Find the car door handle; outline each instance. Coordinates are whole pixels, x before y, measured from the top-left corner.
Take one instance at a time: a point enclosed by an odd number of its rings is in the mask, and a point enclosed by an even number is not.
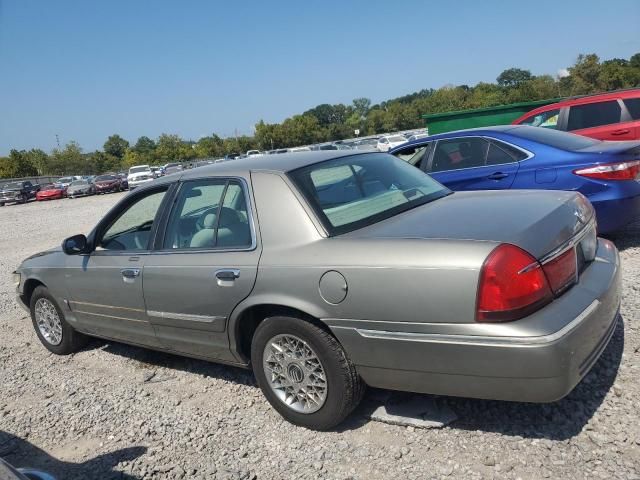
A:
[[[126,279],[132,279],[138,277],[140,273],[140,269],[136,268],[130,268],[126,269],[122,269],[121,272],[123,278]]]
[[[218,280],[228,281],[232,281],[240,277],[240,269],[223,269],[215,271],[215,275]]]
[[[628,129],[620,129],[611,132],[611,135],[615,136],[627,134],[631,131]]]
[[[503,179],[509,176],[509,174],[500,172],[497,172],[492,174],[487,177],[488,179],[497,180]]]

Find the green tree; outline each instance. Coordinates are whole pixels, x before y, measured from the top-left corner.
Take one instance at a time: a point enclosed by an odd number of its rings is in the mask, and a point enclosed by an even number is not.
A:
[[[198,158],[204,158],[219,157],[223,156],[223,142],[221,138],[215,134],[210,135],[212,136],[206,136],[199,139],[195,146],[195,153]]]
[[[129,146],[129,142],[123,138],[116,134],[109,136],[104,144],[103,149],[105,153],[121,159],[124,155],[126,151]]]
[[[71,141],[65,145],[64,149],[54,149],[51,154],[50,158],[51,170],[51,175],[77,175],[94,173],[91,168],[91,163],[87,161],[87,157],[83,153],[81,148],[76,141]]]
[[[533,78],[529,70],[525,70],[518,68],[511,68],[504,70],[497,78],[496,80],[499,86],[510,88],[519,86],[522,83],[530,80]]]
[[[371,107],[371,100],[367,98],[362,97],[352,100],[353,107],[356,113],[361,116],[366,116],[369,111]]]
[[[155,154],[155,159],[162,162],[177,161],[182,159],[182,155],[184,152],[182,139],[178,135],[172,134],[162,134],[158,139]]]
[[[48,174],[49,162],[49,157],[43,150],[39,149],[32,149],[25,153],[29,162],[35,169],[38,175],[44,175]]]
[[[629,62],[629,66],[632,68],[636,68],[640,69],[640,53],[637,53],[630,57]]]

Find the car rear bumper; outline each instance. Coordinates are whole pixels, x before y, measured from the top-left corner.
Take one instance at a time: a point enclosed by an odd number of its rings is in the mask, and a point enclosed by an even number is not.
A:
[[[421,333],[377,330],[374,322],[363,322],[364,328],[351,326],[354,322],[326,321],[344,347],[366,383],[375,387],[434,394],[502,400],[537,402],[550,402],[562,398],[574,388],[595,363],[606,347],[616,328],[621,295],[621,276],[618,253],[610,241],[599,239],[597,259],[582,273],[579,283],[561,297],[529,317],[519,321],[535,327],[536,322],[548,324],[550,318],[557,322],[558,330],[544,335],[494,336]],[[512,325],[500,324],[507,331],[513,331]]]

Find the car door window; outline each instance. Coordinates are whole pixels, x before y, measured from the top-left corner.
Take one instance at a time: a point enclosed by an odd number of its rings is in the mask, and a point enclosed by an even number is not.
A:
[[[525,159],[528,155],[522,151],[505,143],[495,140],[491,140],[489,146],[487,154],[486,163],[488,165],[496,165],[510,163]]]
[[[249,216],[244,189],[237,180],[215,179],[186,182],[178,195],[178,199],[170,218],[166,236],[164,240],[163,248],[168,249],[236,248],[245,248],[251,246],[252,242]]]
[[[558,108],[551,110],[539,113],[526,118],[518,124],[525,125],[547,128],[555,129],[557,128],[560,111]]]
[[[640,120],[640,98],[631,98],[626,100],[625,98],[624,103],[630,115],[633,120]]]
[[[438,141],[435,150],[431,170],[433,172],[445,171],[484,166],[488,143],[485,139],[478,137],[465,137],[463,138],[448,139]]]
[[[125,209],[110,225],[106,230],[98,243],[99,248],[106,250],[144,250],[148,249],[149,242],[152,228],[160,206],[166,193],[166,189],[159,191],[155,191],[136,200]]]
[[[431,142],[421,145],[413,145],[413,146],[404,148],[394,153],[394,155],[412,165],[420,169],[427,162],[431,145]]]
[[[618,102],[614,100],[610,101],[600,102],[574,106],[570,107],[569,112],[567,130],[570,131],[601,126],[620,122],[621,114],[621,108]]]

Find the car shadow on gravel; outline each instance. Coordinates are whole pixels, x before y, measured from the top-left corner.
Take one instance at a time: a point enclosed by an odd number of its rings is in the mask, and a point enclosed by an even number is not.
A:
[[[397,402],[399,397],[405,400],[421,396],[426,403],[434,404],[436,417],[449,410],[457,416],[456,420],[449,424],[448,428],[463,430],[494,432],[509,436],[555,440],[566,440],[579,434],[598,409],[615,382],[624,347],[624,321],[620,315],[616,328],[608,346],[591,370],[568,396],[554,403],[544,404],[498,401],[401,393],[370,389],[361,405],[356,412],[338,427],[337,431],[353,430],[358,429],[370,422],[371,413],[381,405]]]
[[[85,349],[101,348],[105,352],[127,358],[138,363],[138,367],[143,371],[147,370],[150,374],[155,368],[165,368],[171,370],[177,370],[193,374],[220,379],[238,384],[257,387],[252,371],[241,368],[187,357],[167,352],[162,352],[115,342],[109,342],[96,339],[92,340]],[[170,380],[171,374],[166,372],[161,377],[166,380]]]
[[[80,463],[67,462],[57,459],[24,439],[0,430],[0,456],[15,467],[20,468],[32,468],[47,472],[62,480],[84,480],[89,479],[112,480],[139,480],[139,477],[121,472],[113,469],[121,462],[130,462],[141,456],[146,452],[147,448],[142,446],[125,448],[97,456]]]

